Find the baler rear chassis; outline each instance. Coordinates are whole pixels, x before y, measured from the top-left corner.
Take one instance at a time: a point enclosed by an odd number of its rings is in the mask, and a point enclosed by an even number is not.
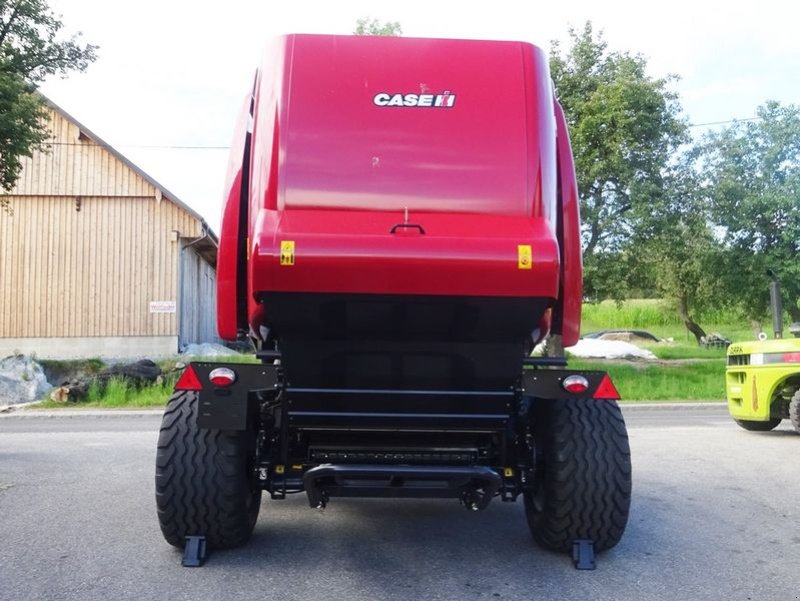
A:
[[[624,422],[615,400],[618,395],[605,372],[555,370],[563,359],[529,358],[516,386],[508,390],[398,390],[295,388],[285,381],[277,352],[260,353],[262,364],[191,363],[187,369],[168,408],[159,443],[157,487],[162,530],[170,543],[182,547],[187,536],[206,536],[211,547],[231,547],[245,542],[254,526],[262,490],[275,499],[306,491],[311,507],[324,508],[331,497],[457,498],[470,510],[485,509],[495,497],[510,503],[523,494],[529,526],[534,537],[545,548],[562,551],[587,548],[587,540],[599,551],[615,546],[624,531],[630,497],[630,459]],[[235,460],[221,470],[238,471],[228,483],[243,500],[238,505],[222,504],[218,494],[227,484],[205,473],[219,470],[219,458],[233,454]],[[210,373],[222,366],[234,371],[235,379],[228,387],[211,384]],[[564,387],[565,378],[576,375],[585,378],[587,389],[569,393]],[[169,412],[173,404],[183,407],[183,419],[176,421]],[[238,518],[225,512],[248,513]]]

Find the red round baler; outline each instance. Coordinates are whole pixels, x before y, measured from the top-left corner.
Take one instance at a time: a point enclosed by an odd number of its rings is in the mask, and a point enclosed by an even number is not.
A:
[[[275,500],[304,491],[312,507],[324,507],[332,496],[457,498],[469,509],[484,509],[495,498],[510,502],[522,496],[532,537],[545,548],[573,552],[578,567],[593,567],[592,551],[614,547],[626,529],[631,489],[630,453],[616,389],[604,371],[567,370],[564,357],[531,357],[532,347],[550,332],[561,335],[567,347],[579,339],[581,303],[581,253],[578,193],[565,118],[556,98],[543,51],[527,43],[356,36],[291,35],[278,39],[268,50],[238,118],[229,167],[217,275],[219,334],[227,341],[250,336],[259,363],[191,362],[182,375],[165,413],[157,455],[156,488],[161,528],[168,543],[186,548],[186,565],[197,565],[203,546],[230,547],[245,543],[255,527],[264,490]]]

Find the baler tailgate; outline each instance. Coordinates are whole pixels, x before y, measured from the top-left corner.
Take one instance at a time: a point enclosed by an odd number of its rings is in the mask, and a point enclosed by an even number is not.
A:
[[[336,293],[485,295],[522,297],[555,298],[558,293],[559,249],[551,230],[544,219],[519,216],[424,213],[406,215],[402,212],[314,210],[293,210],[263,214],[253,272],[255,289],[262,292],[279,291]],[[286,256],[287,248],[291,248],[291,257]]]

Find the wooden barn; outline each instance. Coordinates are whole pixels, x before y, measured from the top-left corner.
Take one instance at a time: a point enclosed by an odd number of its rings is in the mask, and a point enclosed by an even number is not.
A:
[[[45,358],[156,356],[174,354],[185,344],[216,341],[215,298],[217,239],[201,216],[60,108],[49,102],[51,119],[50,152],[36,152],[25,164],[16,186],[6,197],[10,202],[9,211],[0,210],[0,358],[16,351]]]

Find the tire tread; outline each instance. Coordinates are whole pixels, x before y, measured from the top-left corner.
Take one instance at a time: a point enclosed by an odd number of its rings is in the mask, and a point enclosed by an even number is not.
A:
[[[760,421],[736,419],[733,420],[742,428],[748,431],[761,432],[771,431],[772,430],[779,425],[782,420],[781,418],[772,418],[766,421]]]
[[[797,389],[789,402],[789,418],[793,427],[797,433],[800,433],[800,389]]]
[[[541,484],[544,488],[544,506],[538,511],[529,493],[525,495],[526,513],[531,531],[537,543],[548,550],[569,551],[575,539],[592,539],[597,551],[603,551],[616,545],[622,537],[628,521],[632,486],[630,452],[627,433],[623,417],[616,402],[585,399],[546,401],[546,413],[539,421],[539,435],[545,438],[544,478]]]
[[[247,480],[247,436],[245,432],[230,432],[218,430],[201,430],[196,427],[197,409],[197,394],[189,391],[177,391],[172,396],[163,415],[158,442],[155,477],[157,513],[162,532],[167,542],[175,547],[183,547],[187,535],[205,535],[210,547],[221,548],[237,547],[247,541],[252,533],[257,518],[261,494],[260,490],[251,490]]]

